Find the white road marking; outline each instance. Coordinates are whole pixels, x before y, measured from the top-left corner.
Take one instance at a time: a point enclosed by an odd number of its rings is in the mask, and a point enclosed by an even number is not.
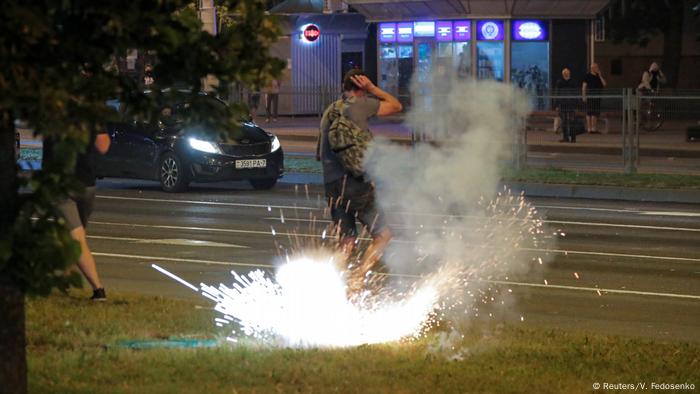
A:
[[[665,216],[684,217],[700,217],[700,213],[692,212],[676,212],[656,211],[645,211],[640,213],[643,215]]]
[[[700,232],[700,228],[675,227],[663,226],[640,225],[607,223],[593,222],[560,221],[552,220],[544,220],[543,222],[547,223],[556,224],[568,224],[573,225],[594,226],[609,227],[630,228],[639,229],[662,230],[676,231],[695,232]]]
[[[309,210],[321,210],[324,208],[300,206],[291,206],[268,204],[254,204],[244,203],[222,202],[218,202],[194,200],[163,199],[149,198],[124,197],[114,196],[98,195],[95,197],[102,199],[133,201],[143,201],[165,203],[170,203],[193,204],[199,205],[222,206],[240,207],[261,208],[267,209],[268,207],[275,208]]]
[[[618,294],[625,294],[662,297],[679,298],[700,300],[700,295],[691,295],[672,293],[649,292],[645,291],[623,290],[592,287],[588,287],[570,286],[534,283],[503,281],[492,281],[487,282],[496,284],[518,286],[555,289],[585,291]]]
[[[93,239],[98,239],[120,241],[127,241],[136,243],[181,246],[201,246],[212,247],[235,248],[249,248],[248,246],[208,241],[203,240],[181,239],[177,238],[173,239],[150,239],[138,238],[120,237],[88,235],[88,238]]]
[[[571,210],[596,211],[599,212],[606,212],[625,213],[638,214],[643,211],[628,209],[602,208],[589,207],[571,206],[549,205],[541,205],[533,204],[538,209],[548,209]]]
[[[700,217],[700,212],[667,211],[651,211],[632,209],[597,208],[591,207],[566,206],[546,205],[542,205],[532,204],[538,209],[547,209],[570,210],[596,211],[603,212],[610,212],[643,215],[668,216],[688,216],[692,217],[696,216]]]
[[[657,230],[681,231],[690,232],[700,232],[700,228],[671,227],[667,226],[634,225],[594,222],[561,221],[556,220],[543,220],[542,223],[555,224],[577,225],[588,226],[613,227]],[[325,223],[331,223],[331,220],[321,219],[285,218],[285,221],[292,222],[299,222],[306,223],[310,222]],[[390,223],[389,226],[393,228],[404,228],[408,229],[417,228],[417,227],[394,224]],[[279,221],[280,217],[265,217],[264,220]],[[432,227],[436,229],[451,229],[451,227]],[[425,226],[426,229],[431,227]]]
[[[325,207],[312,207],[300,205],[291,206],[287,205],[257,204],[229,202],[218,202],[195,200],[163,199],[139,197],[130,197],[99,195],[95,197],[102,199],[137,201],[190,204],[220,206],[263,208],[269,207],[274,208],[309,210],[323,210]],[[548,205],[543,205],[533,204],[534,208],[541,209],[574,210],[586,211],[609,212],[622,213],[638,215],[675,216],[700,217],[700,212],[666,211],[651,211],[631,209],[600,208],[576,206]],[[408,212],[396,212],[399,214],[435,216],[454,217],[459,217],[459,215],[449,215],[430,213]]]
[[[273,268],[273,265],[268,265],[248,263],[227,262],[219,261],[194,259],[170,257],[149,256],[113,253],[93,252],[92,254],[95,256],[110,257],[126,259],[147,260],[174,262],[215,265],[248,267],[259,268]]]
[[[528,251],[549,253],[568,254],[591,255],[597,256],[616,257],[623,257],[643,259],[665,260],[691,262],[700,262],[700,258],[690,258],[667,256],[644,255],[603,252],[582,251],[547,249],[522,248],[519,250]]]
[[[551,249],[522,248],[519,250],[543,253],[575,254],[614,257],[623,257],[644,259],[663,260],[691,262],[700,262],[700,258],[690,258],[666,256],[616,253]],[[186,227],[163,225],[156,225],[134,224],[103,222],[95,221],[92,225],[124,226],[153,228],[198,231],[236,233],[273,236],[269,231],[246,230],[214,228],[192,227]],[[284,232],[276,232],[276,236],[285,236],[311,238],[322,238],[321,234],[288,233]],[[413,243],[413,242],[399,239],[395,239],[391,242],[404,243]],[[369,238],[359,238],[362,240],[369,240]]]
[[[93,221],[89,223],[92,225],[121,226],[163,229],[197,231],[213,232],[234,233],[247,234],[262,235],[272,235],[270,231],[247,230],[235,229],[200,227],[192,227],[165,225],[153,225],[139,224],[121,223],[107,222]],[[321,235],[315,234],[292,233],[282,232],[276,232],[276,235],[281,236],[303,237],[310,238],[321,238]]]
[[[564,286],[565,285],[546,285],[538,283],[489,280],[484,282],[502,285],[568,290],[584,291],[617,294],[625,294],[649,296],[690,299],[695,299],[700,300],[700,296],[683,294],[654,292],[627,290],[612,289],[592,287]],[[129,259],[162,261],[179,262],[214,265],[235,266],[258,268],[273,268],[273,265],[246,263],[239,263],[208,260],[189,259],[165,257],[104,253],[95,252],[94,255],[99,256]],[[418,278],[414,275],[387,274],[389,276]]]

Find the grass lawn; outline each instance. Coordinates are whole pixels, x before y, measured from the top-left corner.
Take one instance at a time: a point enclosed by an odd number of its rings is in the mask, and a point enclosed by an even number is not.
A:
[[[598,172],[584,172],[556,169],[528,169],[520,171],[506,170],[503,174],[503,180],[513,182],[524,182],[558,184],[574,184],[587,185],[632,187],[662,189],[700,189],[700,176],[668,174],[647,174],[643,173],[637,174],[610,173]]]
[[[664,189],[700,189],[700,176],[668,174],[631,174],[600,172],[583,172],[550,168],[530,169],[519,171],[507,169],[503,171],[502,178],[504,182],[523,182],[557,184],[593,185],[604,186],[615,186]],[[285,158],[285,169],[287,173],[322,174],[321,164],[313,157],[289,154]],[[41,150],[34,148],[23,148],[20,152],[20,160],[41,160]]]
[[[134,350],[113,346],[121,339],[154,339],[174,337],[201,339],[218,337],[211,322],[213,311],[196,307],[207,303],[139,296],[110,294],[109,302],[95,305],[87,301],[87,291],[74,291],[69,296],[57,294],[45,299],[28,299],[27,311],[29,375],[31,392],[52,393],[146,393],[319,392],[359,393],[544,392],[590,392],[593,382],[640,382],[693,383],[700,387],[700,343],[664,343],[647,340],[566,332],[553,329],[527,328],[516,325],[472,325],[457,344],[464,356],[450,359],[453,354],[435,350],[441,334],[437,331],[417,342],[366,346],[331,350],[270,348],[252,344],[238,345],[225,344],[215,348]]]
[[[668,174],[631,174],[600,172],[583,172],[550,168],[530,169],[519,171],[507,169],[503,171],[502,178],[504,182],[522,182],[554,184],[593,185],[602,186],[615,186],[662,189],[700,189],[700,176]],[[285,158],[285,165],[287,173],[321,173],[321,165],[312,157],[296,156],[290,155]]]

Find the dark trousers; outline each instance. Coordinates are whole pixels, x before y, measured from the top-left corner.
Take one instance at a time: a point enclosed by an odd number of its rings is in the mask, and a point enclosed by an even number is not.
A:
[[[279,94],[273,93],[268,93],[266,99],[266,106],[267,118],[271,118],[271,117],[276,119],[278,115],[278,104]]]
[[[576,139],[576,134],[573,128],[574,115],[575,115],[574,111],[567,109],[562,109],[558,112],[561,119],[561,124],[563,136],[563,139],[574,142]]]

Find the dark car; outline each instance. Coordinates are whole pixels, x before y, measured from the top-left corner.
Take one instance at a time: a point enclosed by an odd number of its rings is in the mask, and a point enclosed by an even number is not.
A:
[[[247,180],[255,189],[268,189],[273,187],[284,172],[283,151],[277,137],[251,122],[243,122],[241,131],[236,139],[225,141],[204,137],[177,121],[177,110],[187,106],[186,102],[164,106],[163,111],[168,119],[155,122],[145,122],[134,120],[129,120],[127,115],[122,115],[123,120],[106,126],[112,141],[108,154],[98,157],[96,165],[98,177],[115,177],[158,180],[165,192],[176,192],[185,190],[191,182],[211,182],[235,180]],[[109,103],[123,114],[127,113],[117,101]],[[222,105],[227,105],[221,101],[211,97]]]

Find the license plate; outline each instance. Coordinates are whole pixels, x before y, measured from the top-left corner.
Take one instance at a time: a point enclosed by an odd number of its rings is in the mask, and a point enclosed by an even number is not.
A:
[[[266,159],[251,159],[249,160],[236,160],[235,163],[235,168],[238,169],[261,168],[267,167],[266,166]]]

